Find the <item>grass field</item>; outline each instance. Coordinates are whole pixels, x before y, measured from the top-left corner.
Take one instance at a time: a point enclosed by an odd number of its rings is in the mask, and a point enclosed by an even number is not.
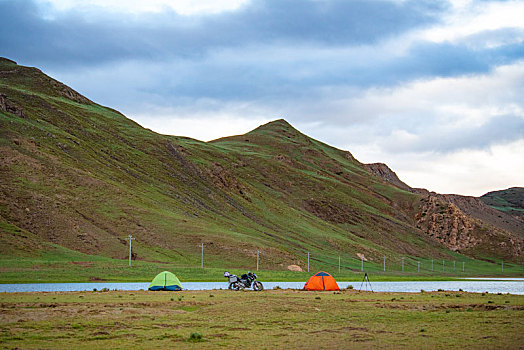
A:
[[[272,290],[261,292],[234,292],[223,290],[207,291],[159,292],[136,291],[33,293],[0,293],[0,342],[3,348],[46,349],[75,348],[188,348],[251,347],[262,349],[285,348],[417,348],[520,349],[524,343],[524,296],[464,293],[460,292],[375,293],[346,290],[339,292],[308,292],[293,290]]]
[[[105,257],[91,256],[76,252],[71,252],[68,256],[48,254],[39,258],[6,258],[0,259],[0,283],[34,283],[107,281],[108,282],[149,282],[158,273],[165,270],[173,272],[183,281],[222,281],[224,270],[237,274],[245,273],[249,270],[256,271],[256,260],[252,266],[231,266],[215,264],[210,267],[200,268],[197,261],[194,266],[182,266],[175,264],[157,262],[133,261],[130,268],[127,260],[113,259]],[[383,272],[383,267],[376,264],[364,264],[365,269],[375,281],[400,280],[447,280],[464,277],[524,277],[524,267],[516,264],[505,263],[503,271],[500,265],[472,259],[468,259],[465,263],[465,269],[462,273],[462,262],[457,260],[453,271],[453,261],[445,261],[443,273],[441,260],[434,260],[434,270],[431,272],[431,260],[421,260],[420,273],[414,259],[406,259],[403,273],[400,265],[387,266],[387,271]],[[285,269],[280,270],[263,268],[257,273],[262,281],[305,281],[315,272],[322,270],[329,272],[338,280],[350,281],[355,280],[362,280],[362,273],[359,266],[355,263],[349,266],[343,264],[339,274],[337,266],[312,262],[310,271],[296,272]]]

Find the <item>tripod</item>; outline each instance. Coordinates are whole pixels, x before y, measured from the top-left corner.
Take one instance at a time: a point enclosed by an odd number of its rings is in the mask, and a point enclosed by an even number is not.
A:
[[[366,288],[368,284],[371,291],[373,292],[373,290],[368,276],[367,271],[365,274],[359,290],[359,293],[362,289],[362,284]]]

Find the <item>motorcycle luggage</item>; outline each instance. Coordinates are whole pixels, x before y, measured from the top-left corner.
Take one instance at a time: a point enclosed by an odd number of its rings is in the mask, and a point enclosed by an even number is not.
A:
[[[238,282],[238,277],[234,275],[230,275],[229,277],[228,275],[229,281],[229,283],[233,283]]]

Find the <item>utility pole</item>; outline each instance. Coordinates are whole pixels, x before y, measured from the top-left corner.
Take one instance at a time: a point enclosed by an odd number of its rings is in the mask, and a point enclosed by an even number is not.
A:
[[[132,246],[132,240],[136,239],[135,238],[134,239],[130,233],[127,238],[124,240],[129,240],[129,267],[131,267],[131,262]]]
[[[203,264],[204,250],[204,243],[201,243],[201,268],[203,268]]]
[[[384,256],[383,261],[384,259],[383,267],[384,273],[386,270],[386,256]]]
[[[257,250],[257,271],[259,271],[259,250]]]
[[[361,260],[361,271],[363,271],[363,269],[364,259],[362,255]]]

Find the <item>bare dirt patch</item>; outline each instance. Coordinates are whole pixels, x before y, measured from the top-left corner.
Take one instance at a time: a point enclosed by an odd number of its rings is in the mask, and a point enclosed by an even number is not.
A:
[[[291,271],[293,271],[302,272],[303,271],[301,267],[297,265],[289,265],[288,267],[287,265],[287,269]]]

